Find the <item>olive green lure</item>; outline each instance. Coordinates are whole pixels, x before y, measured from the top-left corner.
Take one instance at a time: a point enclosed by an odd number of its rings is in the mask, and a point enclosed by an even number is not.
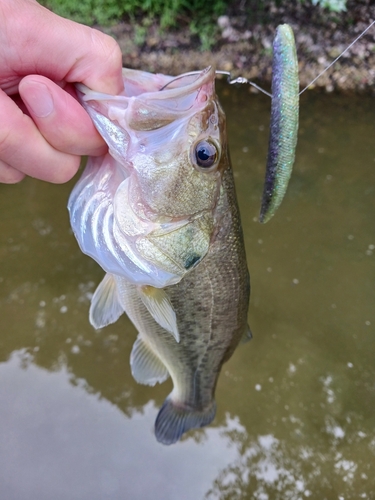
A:
[[[278,26],[273,45],[272,90],[270,133],[265,181],[260,214],[259,218],[260,222],[265,223],[271,219],[280,205],[287,189],[295,158],[295,152],[297,141],[299,109],[299,89],[298,66],[294,36],[291,27],[286,24]]]

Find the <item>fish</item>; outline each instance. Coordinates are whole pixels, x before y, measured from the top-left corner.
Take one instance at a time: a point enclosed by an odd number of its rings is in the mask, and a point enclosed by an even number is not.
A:
[[[71,225],[81,250],[95,260],[106,273],[92,297],[89,315],[90,323],[98,329],[116,321],[125,312],[139,332],[131,352],[130,363],[133,377],[139,383],[153,386],[171,377],[174,387],[160,409],[155,422],[155,436],[159,442],[168,445],[175,443],[189,430],[211,424],[216,412],[215,389],[222,366],[231,356],[240,342],[249,340],[252,336],[247,320],[250,292],[250,282],[241,223],[227,141],[225,115],[215,92],[215,69],[209,67],[201,71],[176,77],[123,68],[124,92],[114,96],[96,92],[81,84],[77,85],[77,96],[108,146],[108,153],[101,157],[89,159],[81,177],[73,189],[68,204]]]
[[[294,164],[298,133],[299,111],[299,87],[298,64],[293,30],[287,23],[277,26],[276,34],[273,43],[272,84],[272,97],[270,131],[265,180],[259,219],[261,223],[266,223],[271,219],[279,207],[285,195]]]

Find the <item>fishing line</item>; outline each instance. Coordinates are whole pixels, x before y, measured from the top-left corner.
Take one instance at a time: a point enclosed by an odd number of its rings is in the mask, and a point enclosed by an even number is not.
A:
[[[230,73],[231,72],[218,70],[214,73],[219,74],[225,75],[228,77],[227,82],[230,84],[234,84],[239,83],[237,84],[242,84],[246,83],[254,87],[258,90],[271,98],[272,98],[272,94],[271,94],[259,86],[255,83],[249,80],[244,77],[240,76],[234,79],[233,80]]]
[[[299,96],[306,91],[310,87],[327,71],[357,42],[361,37],[365,35],[370,28],[375,24],[375,20],[370,23],[370,24],[367,28],[340,53],[334,60],[313,79],[310,83],[299,92]],[[253,82],[249,80],[244,77],[240,76],[234,79],[232,79],[230,72],[226,71],[216,71],[216,74],[220,74],[227,75],[229,84],[242,84],[246,83],[254,87],[261,92],[266,95],[272,98],[272,94],[271,94]]]
[[[299,96],[300,95],[307,90],[310,86],[314,84],[317,79],[319,78],[329,69],[347,52],[364,34],[375,24],[375,20],[371,22],[371,23],[350,45],[338,56],[320,73],[302,90],[299,92]]]
[[[241,76],[233,79],[229,71],[219,70],[215,70],[215,75],[223,75],[227,76],[227,82],[230,84],[248,84],[254,87],[258,90],[271,98],[272,98],[272,94],[271,94],[259,86],[255,83]],[[174,78],[166,84],[159,89],[159,91],[162,91],[175,82],[183,78],[191,76],[200,75],[202,71],[192,71],[180,75]]]
[[[303,93],[309,88],[326,72],[354,45],[358,40],[366,34],[375,23],[374,19],[366,29],[355,38],[334,60],[313,79],[310,83],[299,92],[299,96]],[[227,76],[227,81],[230,85],[235,84],[248,84],[252,86],[264,94],[271,98],[272,98],[272,94],[267,91],[255,83],[251,81],[244,77],[240,76],[236,78],[232,78],[230,71],[216,70],[215,74],[223,75]],[[192,76],[197,75],[201,73],[200,71],[192,71],[180,75],[169,82],[159,89],[160,91],[164,90],[171,84],[178,80],[187,76]]]

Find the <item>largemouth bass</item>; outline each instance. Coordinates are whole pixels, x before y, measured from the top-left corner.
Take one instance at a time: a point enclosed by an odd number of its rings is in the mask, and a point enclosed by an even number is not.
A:
[[[109,153],[102,158],[89,158],[86,168],[71,195],[68,206],[74,233],[83,252],[95,259],[107,273],[94,294],[90,309],[90,322],[97,329],[115,321],[125,311],[139,332],[131,353],[132,374],[137,382],[152,385],[162,382],[171,376],[174,388],[160,410],[155,423],[155,437],[164,444],[174,443],[188,430],[209,424],[214,419],[216,408],[214,393],[222,364],[229,359],[241,339],[251,337],[247,322],[250,287],[241,224],[227,144],[224,113],[215,94],[215,72],[211,67],[201,72],[173,77],[123,69],[124,89],[123,95],[113,96],[97,93],[83,86],[78,86],[79,97],[109,148]]]

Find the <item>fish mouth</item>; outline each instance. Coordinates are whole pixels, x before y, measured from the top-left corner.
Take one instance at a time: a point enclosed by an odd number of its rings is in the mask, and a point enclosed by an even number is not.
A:
[[[159,100],[169,99],[183,96],[194,92],[206,84],[214,82],[216,75],[214,68],[211,65],[202,70],[186,73],[175,76],[165,76],[156,83],[154,74],[152,80],[148,85],[143,84],[141,88],[137,85],[134,89],[134,79],[138,81],[141,74],[148,74],[142,71],[132,70],[123,67],[123,73],[125,89],[124,94],[127,96],[136,95],[137,97],[141,95],[147,97],[147,99],[153,98]],[[133,88],[126,90],[129,82],[133,82]]]
[[[155,80],[155,75],[151,78],[148,73],[136,70],[123,69],[124,86],[125,90],[120,94],[115,96],[93,91],[82,84],[76,84],[78,98],[90,115],[94,123],[98,128],[102,127],[102,116],[115,121],[122,127],[138,131],[154,130],[194,113],[205,107],[208,100],[214,96],[215,70],[210,66],[201,71],[193,74],[183,74],[177,77],[161,75]],[[113,138],[104,136],[108,146],[116,149],[117,145],[112,144]]]

